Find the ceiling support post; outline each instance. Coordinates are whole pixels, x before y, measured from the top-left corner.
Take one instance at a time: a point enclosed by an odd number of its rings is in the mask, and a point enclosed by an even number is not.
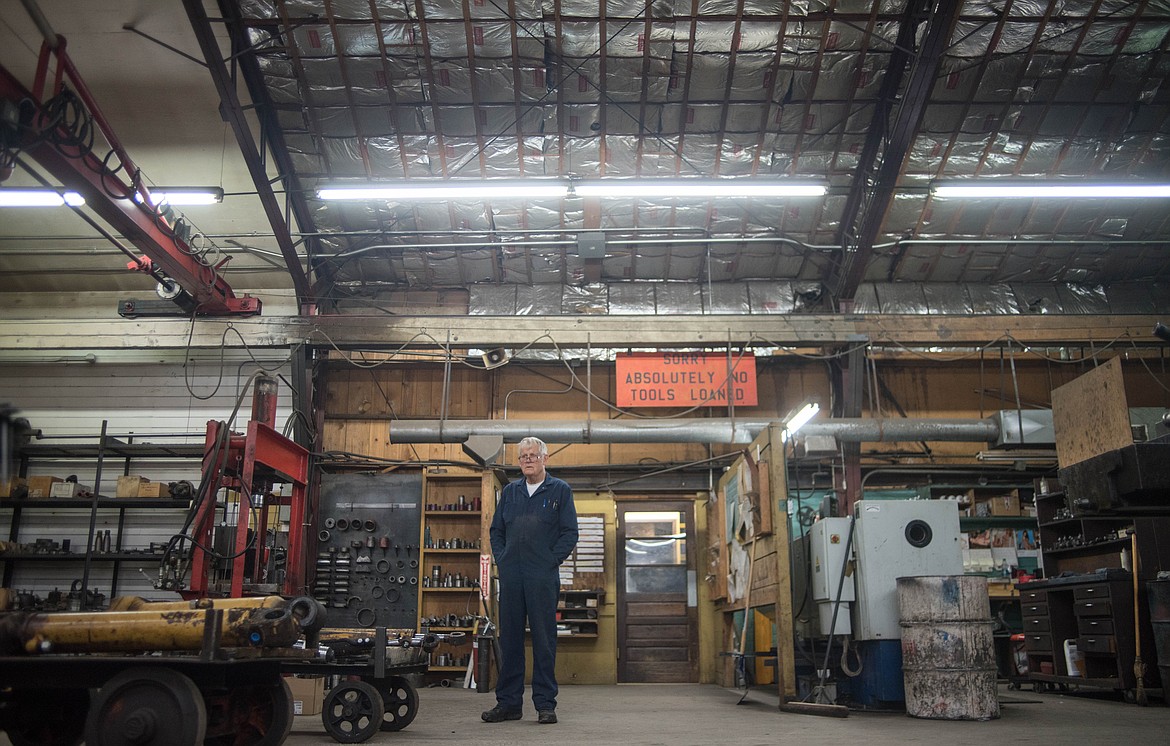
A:
[[[201,0],[182,0],[221,101],[221,112],[234,134],[292,280],[301,315],[309,315],[314,306],[308,278],[296,250],[288,225],[274,191],[236,91],[234,83],[225,64]]]
[[[841,255],[829,283],[830,290],[838,301],[852,301],[865,276],[879,232],[893,200],[897,179],[923,117],[951,32],[963,3],[959,0],[911,0],[902,21],[890,65],[868,133],[842,218],[838,238]],[[918,29],[924,22],[927,27],[916,56],[904,51],[913,48]],[[900,96],[901,83],[908,69],[910,78]]]

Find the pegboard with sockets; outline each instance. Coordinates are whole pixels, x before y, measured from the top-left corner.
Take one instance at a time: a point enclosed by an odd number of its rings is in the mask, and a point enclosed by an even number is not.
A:
[[[420,474],[326,474],[322,476],[319,506],[313,529],[317,539],[312,568],[311,595],[326,606],[329,627],[370,628],[377,626],[413,630],[417,621],[420,570],[419,534],[420,530],[422,481]]]

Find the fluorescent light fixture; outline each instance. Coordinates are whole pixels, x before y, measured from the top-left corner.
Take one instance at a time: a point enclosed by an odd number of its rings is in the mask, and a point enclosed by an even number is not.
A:
[[[347,187],[343,186],[320,188],[317,193],[318,198],[324,200],[373,200],[377,199],[411,201],[462,199],[558,199],[567,196],[569,191],[567,183],[552,181],[531,180],[527,181],[500,180],[496,181],[440,182],[401,182],[395,185],[376,186],[372,185]]]
[[[964,183],[954,182],[932,185],[932,194],[938,197],[961,198],[1024,198],[1028,199],[1057,198],[1170,198],[1170,184],[1134,183],[1129,184],[1028,182],[1005,182],[986,181]]]
[[[572,189],[577,196],[605,198],[694,198],[699,199],[748,197],[821,197],[827,193],[827,185],[822,183],[781,180],[744,179],[704,179],[588,180],[575,183]]]
[[[69,191],[61,193],[48,189],[8,189],[0,189],[0,207],[58,207],[67,204],[71,206],[81,206],[85,204],[84,198],[77,192]]]
[[[178,206],[211,205],[221,203],[224,197],[223,189],[215,187],[160,187],[150,190],[150,200],[153,205],[164,204]],[[135,199],[140,203],[144,201],[141,194],[136,194]]]
[[[411,201],[461,199],[560,199],[569,196],[605,198],[690,198],[701,199],[747,197],[819,197],[827,194],[827,184],[814,182],[790,180],[728,179],[603,179],[568,182],[533,179],[465,182],[403,182],[393,185],[331,186],[319,189],[316,196],[323,200],[366,200],[379,199]]]
[[[820,407],[818,403],[814,402],[807,402],[801,407],[786,417],[784,421],[784,427],[782,433],[782,440],[786,441],[791,437],[820,411]]]

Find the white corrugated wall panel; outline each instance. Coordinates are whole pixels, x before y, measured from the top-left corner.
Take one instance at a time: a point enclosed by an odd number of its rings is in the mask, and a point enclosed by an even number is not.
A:
[[[181,364],[99,364],[89,365],[25,364],[0,366],[0,403],[8,403],[46,437],[44,442],[95,443],[105,421],[108,433],[135,441],[202,444],[208,420],[227,420],[241,401],[232,429],[243,432],[250,414],[252,395],[248,379],[256,367],[231,361],[220,374],[219,366],[203,362],[185,372]],[[17,540],[25,545],[41,538],[60,542],[68,538],[73,552],[84,552],[89,533],[89,510],[68,507],[64,498],[60,508],[23,508]],[[112,497],[117,476],[129,472],[160,482],[186,479],[199,484],[200,459],[138,459],[127,464],[123,458],[109,458],[103,463],[100,493]],[[131,508],[126,510],[121,545],[125,549],[143,549],[168,540],[181,526],[186,511],[167,508]],[[15,567],[11,587],[44,595],[55,588],[65,592],[82,574],[82,561],[20,561]],[[155,591],[152,586],[159,564],[149,557],[120,562],[116,590],[119,595],[140,595],[152,598],[176,598],[174,594]],[[79,482],[93,487],[97,469],[96,459],[40,459],[27,464],[28,475],[77,476]],[[112,587],[114,563],[100,559],[91,565],[89,586],[109,597]],[[292,410],[292,391],[282,379],[278,390],[277,429],[284,429]],[[117,542],[119,510],[104,508],[98,511],[96,531],[108,530]],[[13,510],[0,508],[0,538],[10,539]],[[288,365],[278,371],[288,378]]]

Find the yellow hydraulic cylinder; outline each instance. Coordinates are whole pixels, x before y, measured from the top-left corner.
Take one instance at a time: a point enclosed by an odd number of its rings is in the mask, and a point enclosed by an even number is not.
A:
[[[253,608],[285,608],[289,602],[281,596],[263,596],[236,598],[205,598],[188,601],[150,601],[139,597],[129,596],[118,596],[110,602],[109,611],[176,611],[206,609]]]
[[[93,612],[34,614],[4,614],[0,620],[0,654],[49,652],[68,653],[179,651],[200,651],[203,645],[207,610],[181,610]],[[299,638],[300,630],[291,613],[286,609],[255,607],[223,609],[219,644],[225,647],[289,647]]]

